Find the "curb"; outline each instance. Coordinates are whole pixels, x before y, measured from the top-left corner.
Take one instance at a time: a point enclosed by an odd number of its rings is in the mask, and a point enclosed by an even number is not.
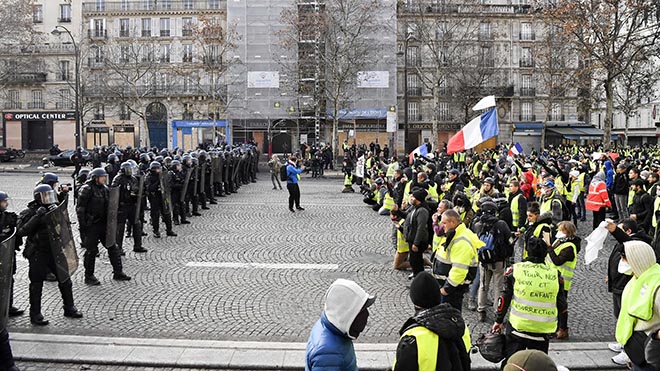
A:
[[[164,339],[97,337],[19,333],[11,333],[10,337],[15,359],[19,361],[151,367],[171,367],[236,370],[303,370],[305,361],[305,343],[253,342]],[[607,343],[594,342],[590,343],[551,343],[549,355],[558,363],[572,370],[607,370],[624,369],[612,363],[610,359],[614,354],[607,349]],[[392,366],[397,344],[366,344],[355,342],[355,348],[360,370],[385,370]],[[499,370],[498,365],[487,362],[478,354],[471,354],[472,362],[472,370]]]

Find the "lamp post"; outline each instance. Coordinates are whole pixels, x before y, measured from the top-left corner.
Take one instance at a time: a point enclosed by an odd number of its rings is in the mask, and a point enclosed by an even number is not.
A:
[[[72,42],[74,47],[75,59],[75,84],[74,88],[75,98],[75,139],[76,147],[79,147],[81,144],[81,134],[80,111],[80,75],[80,54],[78,46],[71,32],[65,26],[57,25],[51,32],[52,35],[57,36],[61,35],[62,31],[60,29],[64,30],[64,31],[70,38]]]
[[[404,48],[403,52],[404,60],[404,150],[405,154],[409,153],[409,147],[408,143],[409,135],[409,120],[408,97],[408,82],[407,78],[408,74],[408,44],[411,39],[413,39],[413,35],[409,33],[404,41]],[[394,152],[398,151],[395,147]],[[401,53],[398,54],[401,55]]]

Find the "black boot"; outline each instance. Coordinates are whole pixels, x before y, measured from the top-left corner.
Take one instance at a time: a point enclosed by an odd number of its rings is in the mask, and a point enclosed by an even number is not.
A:
[[[100,281],[94,276],[95,269],[95,265],[96,251],[86,250],[84,257],[85,279],[84,281],[86,285],[95,286],[100,285]]]
[[[110,262],[113,268],[113,279],[120,281],[127,281],[131,280],[131,277],[123,273],[123,267],[121,257],[115,245],[112,247],[108,248],[108,253]]]
[[[49,324],[49,321],[45,320],[41,312],[41,300],[42,296],[43,282],[37,282],[35,283],[30,283],[29,288],[30,312],[30,320],[33,325],[41,326],[45,326]]]
[[[82,313],[78,311],[74,304],[71,281],[69,279],[64,283],[59,283],[58,285],[63,301],[64,316],[70,318],[81,318],[83,317]]]

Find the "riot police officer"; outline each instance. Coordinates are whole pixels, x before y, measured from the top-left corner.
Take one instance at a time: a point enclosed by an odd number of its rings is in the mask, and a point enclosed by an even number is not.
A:
[[[186,213],[190,210],[188,203],[192,204],[192,209],[189,215],[194,216],[201,216],[198,209],[199,202],[198,193],[198,187],[197,185],[199,181],[198,159],[190,156],[187,159],[185,155],[183,164],[186,168],[186,170],[191,172],[185,203],[186,203]]]
[[[109,259],[113,269],[113,280],[126,281],[132,279],[123,272],[121,257],[121,252],[115,244],[108,246],[106,244],[107,214],[109,197],[109,192],[106,184],[108,175],[104,169],[98,168],[90,171],[90,178],[81,189],[76,210],[81,231],[84,233],[83,247],[86,249],[84,257],[85,277],[85,283],[92,286],[100,285],[100,281],[94,276],[95,268],[95,262],[98,249],[98,243],[100,242],[107,248]]]
[[[75,151],[74,154],[71,155],[70,160],[72,162],[75,167],[74,174],[73,172],[73,177],[75,177],[79,172],[82,167],[85,163],[85,160],[84,155],[82,152],[82,147],[78,146]]]
[[[108,163],[105,168],[105,172],[106,171],[108,175],[108,179],[112,180],[115,178],[119,171],[120,167],[119,160],[116,154],[110,154],[108,157]]]
[[[124,231],[126,226],[132,229],[133,244],[133,251],[137,253],[143,253],[148,251],[142,245],[142,236],[139,216],[136,217],[137,206],[139,202],[140,190],[140,184],[134,173],[137,169],[129,162],[125,162],[120,165],[120,172],[113,180],[112,187],[119,187],[119,204],[117,218],[117,241],[118,247],[123,253],[123,247]]]
[[[69,185],[59,185],[59,179],[57,175],[53,173],[44,173],[39,183],[40,184],[46,184],[50,186],[56,192],[57,196],[58,203],[60,203],[67,199],[68,199]],[[79,172],[80,175],[82,168]]]
[[[8,211],[9,196],[6,192],[0,191],[0,242],[10,238],[17,226],[17,215],[13,212]],[[12,317],[23,315],[24,311],[14,307],[13,302],[14,281],[13,276],[16,272],[16,251],[19,251],[19,245],[16,244],[12,247],[13,251],[13,262],[11,286],[9,302],[9,316]]]
[[[44,281],[47,273],[57,271],[52,245],[53,236],[50,236],[47,222],[44,216],[48,211],[56,208],[57,198],[54,190],[48,185],[43,184],[37,186],[33,191],[34,198],[19,216],[17,236],[21,237],[27,237],[23,255],[29,262],[29,270],[30,320],[33,325],[43,326],[48,325],[49,321],[45,320],[41,312],[41,300]],[[77,309],[74,304],[71,279],[67,274],[67,277],[58,277],[59,281],[58,285],[63,301],[64,317],[81,318],[82,314]]]
[[[150,169],[145,181],[145,185],[150,206],[150,214],[154,237],[160,238],[159,228],[161,216],[166,226],[166,236],[178,236],[172,229],[172,223],[171,216],[164,204],[171,202],[172,201],[166,199],[163,194],[163,184],[161,180],[162,165],[159,162],[155,161],[150,164]]]
[[[177,160],[173,160],[171,165],[170,176],[170,183],[173,217],[175,225],[184,224],[190,224],[190,222],[186,220],[186,215],[184,201],[184,189],[186,177],[186,173],[182,168],[181,162]]]
[[[88,168],[82,168],[77,175],[74,180],[75,181],[74,192],[74,199],[77,200],[79,195],[79,191],[80,189],[84,184],[87,180],[87,176],[88,177],[91,170]]]

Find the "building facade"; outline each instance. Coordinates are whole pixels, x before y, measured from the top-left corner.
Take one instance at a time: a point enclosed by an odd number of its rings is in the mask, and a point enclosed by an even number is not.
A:
[[[3,119],[0,134],[0,145],[31,150],[45,150],[57,142],[63,148],[75,148],[76,142],[75,85],[74,81],[75,73],[76,48],[72,40],[80,40],[82,20],[80,4],[66,0],[57,1],[37,0],[25,19],[29,35],[14,35],[17,40],[28,40],[21,43],[15,42],[6,42],[0,46],[0,60],[5,78],[0,82],[3,92],[1,96]],[[26,15],[16,13],[15,17],[20,18]],[[4,30],[11,35],[14,30]]]

